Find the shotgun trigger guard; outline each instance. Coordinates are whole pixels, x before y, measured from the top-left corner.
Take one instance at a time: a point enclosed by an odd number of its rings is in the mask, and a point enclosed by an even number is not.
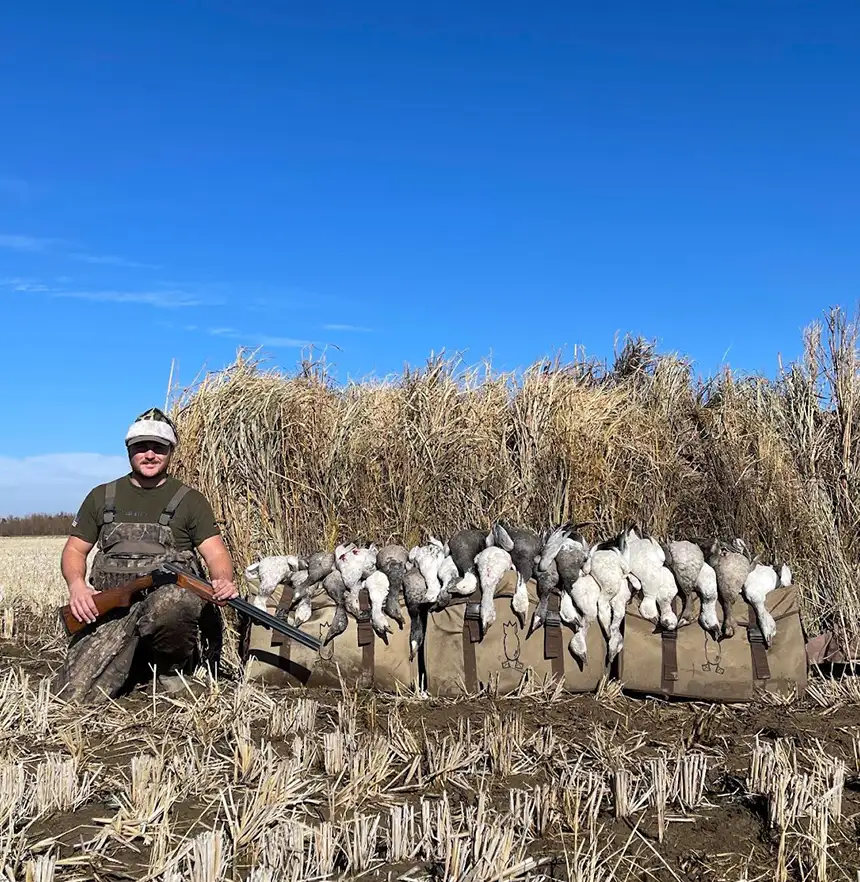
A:
[[[176,574],[160,568],[151,573],[153,584],[151,590],[169,584],[176,582]]]

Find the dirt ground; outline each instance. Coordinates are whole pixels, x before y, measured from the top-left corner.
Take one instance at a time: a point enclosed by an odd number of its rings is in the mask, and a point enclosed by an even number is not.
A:
[[[0,642],[0,676],[24,695],[20,716],[0,710],[0,763],[20,762],[30,771],[50,757],[74,756],[78,776],[93,776],[88,794],[74,808],[22,815],[15,837],[0,838],[0,859],[19,879],[29,863],[51,856],[56,879],[245,879],[256,865],[254,879],[307,878],[314,869],[291,851],[288,863],[269,874],[274,857],[279,825],[341,831],[328,877],[395,879],[653,879],[692,882],[765,879],[859,879],[860,861],[860,706],[833,697],[785,705],[716,706],[632,699],[612,691],[582,696],[450,700],[361,695],[345,702],[337,692],[280,689],[236,682],[198,683],[186,696],[160,696],[146,687],[101,709],[72,711],[38,694],[38,683],[60,664],[61,648]],[[810,774],[821,757],[843,761],[840,810],[827,821],[824,855],[812,845],[813,821],[802,817],[784,831],[770,822],[775,796],[751,788],[752,753],[776,747],[792,752],[796,775]],[[676,769],[681,757],[701,757],[708,767],[701,796],[693,807],[669,799],[661,812],[643,784],[638,803],[625,817],[618,807],[618,770],[624,768],[645,781],[655,758]],[[151,806],[131,766],[137,756],[159,757],[179,769],[179,757],[192,756],[197,771],[178,788],[168,808]],[[467,843],[475,856],[495,834],[517,832],[489,858],[458,866],[450,845],[427,843],[430,814],[445,809],[450,837]],[[392,860],[391,813],[411,806],[423,821],[424,844],[405,860]],[[292,762],[298,796],[280,796],[261,807],[254,803],[281,762]],[[221,828],[232,847],[219,870],[202,870],[206,857],[200,834]],[[379,825],[360,858],[346,828],[357,818],[379,816]],[[606,795],[591,814],[579,804],[589,796],[576,781],[606,781]],[[311,701],[315,719],[303,728],[288,717]],[[339,737],[348,754],[340,766],[333,759]]]

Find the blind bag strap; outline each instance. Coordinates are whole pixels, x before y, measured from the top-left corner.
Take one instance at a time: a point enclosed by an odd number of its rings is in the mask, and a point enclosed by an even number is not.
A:
[[[543,624],[544,634],[544,657],[551,661],[552,673],[555,678],[564,678],[564,653],[560,615],[560,596],[554,591],[549,595],[546,618]]]
[[[473,693],[478,692],[477,658],[475,645],[481,641],[482,637],[481,632],[480,609],[481,591],[477,589],[469,598],[465,606],[462,641],[463,647],[464,679],[468,692]]]
[[[771,678],[767,650],[762,632],[758,624],[757,616],[753,606],[749,604],[749,620],[747,632],[750,648],[753,678],[757,680],[767,680]]]
[[[359,602],[360,616],[358,620],[357,639],[358,646],[362,648],[362,678],[365,686],[370,686],[374,683],[375,660],[375,634],[372,627],[370,615],[370,603],[369,594],[366,588],[362,587],[359,593]]]
[[[677,630],[662,630],[661,635],[662,654],[661,677],[661,687],[664,693],[672,694],[675,688],[675,684],[678,679],[677,640]]]

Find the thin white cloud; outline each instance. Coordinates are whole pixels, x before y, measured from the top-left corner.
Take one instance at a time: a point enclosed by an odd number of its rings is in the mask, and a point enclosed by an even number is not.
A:
[[[96,486],[128,473],[128,459],[123,456],[112,456],[94,453],[57,453],[30,457],[0,457],[0,516],[21,515],[37,512],[76,511],[89,491]]]
[[[211,299],[202,297],[198,294],[184,289],[172,288],[139,291],[131,290],[81,290],[50,286],[37,279],[13,277],[0,280],[0,287],[22,294],[43,294],[52,298],[75,299],[123,304],[139,304],[161,309],[179,309],[214,303]]]
[[[323,326],[323,330],[332,331],[350,332],[361,333],[370,333],[374,330],[368,327],[346,324],[327,324]]]
[[[210,335],[234,340],[245,341],[248,345],[252,345],[271,348],[301,348],[313,345],[311,341],[289,337],[274,336],[256,333],[245,333],[229,327],[211,327],[205,330]]]
[[[48,293],[51,289],[39,280],[17,277],[0,279],[0,286],[17,292],[26,293]]]
[[[0,234],[0,248],[11,250],[27,252],[40,252],[45,250],[48,246],[52,244],[53,240],[40,238],[27,235],[13,234]]]
[[[74,251],[59,255],[69,259],[89,264],[134,269],[146,269],[153,270],[162,269],[159,265],[132,260],[121,256]],[[61,240],[52,239],[20,234],[0,234],[0,248],[17,251],[34,253],[43,252],[54,246],[62,244]],[[4,188],[3,183],[4,179],[0,178],[0,193]]]
[[[149,269],[156,270],[162,268],[158,265],[130,260],[122,257],[110,255],[99,255],[75,252],[68,255],[72,259],[93,265],[101,265],[125,268],[144,269]]]
[[[311,341],[292,338],[288,337],[268,336],[264,336],[257,339],[260,346],[272,348],[302,348],[313,345]]]
[[[207,303],[197,295],[186,290],[165,290],[134,291],[114,290],[54,290],[49,292],[51,297],[78,299],[99,302],[146,305],[161,309],[173,309],[193,307],[203,305]]]

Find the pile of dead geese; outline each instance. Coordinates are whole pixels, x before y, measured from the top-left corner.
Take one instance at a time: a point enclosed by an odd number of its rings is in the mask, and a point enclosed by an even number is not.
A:
[[[660,541],[631,525],[614,538],[591,545],[578,530],[585,525],[567,525],[542,533],[498,523],[487,533],[474,527],[460,530],[444,542],[431,536],[426,544],[409,548],[399,545],[361,547],[353,542],[337,546],[335,553],[320,551],[302,559],[295,555],[265,557],[245,569],[245,577],[257,587],[254,603],[263,609],[278,585],[290,586],[293,596],[279,614],[292,613],[292,622],[299,627],[311,619],[314,599],[325,593],[337,607],[324,642],[329,642],[347,629],[349,617],[362,618],[361,591],[366,588],[371,624],[376,634],[387,644],[392,622],[402,629],[401,595],[410,617],[410,643],[412,655],[423,644],[426,615],[443,609],[455,599],[480,595],[480,621],[484,634],[496,619],[495,597],[498,586],[509,571],[516,573],[511,608],[524,628],[529,611],[528,581],[535,579],[538,600],[529,622],[529,635],[545,622],[551,593],[560,595],[560,619],[574,631],[568,648],[576,658],[585,663],[588,628],[597,620],[607,639],[610,661],[616,657],[623,645],[621,626],[629,602],[638,596],[640,615],[663,629],[673,630],[693,622],[694,596],[700,598],[698,624],[716,640],[733,637],[736,625],[731,606],[741,597],[754,607],[766,646],[772,643],[777,627],[764,602],[768,592],[791,583],[790,568],[761,564],[740,538],[725,542]],[[679,615],[673,606],[676,596],[683,604]],[[717,617],[717,602],[722,606],[722,623]]]

